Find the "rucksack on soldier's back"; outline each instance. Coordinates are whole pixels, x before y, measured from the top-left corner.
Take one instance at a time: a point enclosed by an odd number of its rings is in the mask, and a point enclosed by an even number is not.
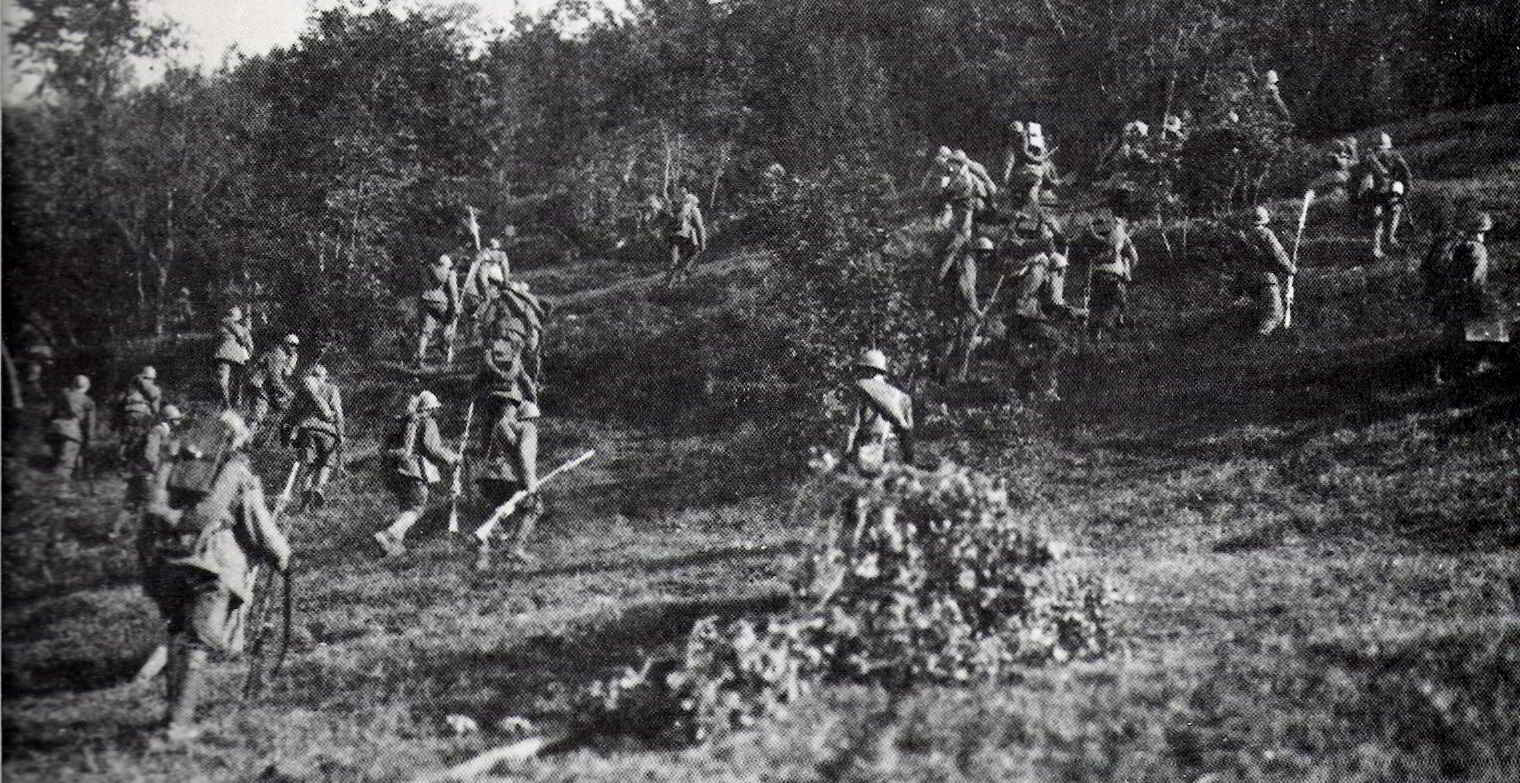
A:
[[[183,512],[174,528],[180,533],[200,531],[218,522],[230,508],[240,486],[238,471],[226,469],[238,455],[231,447],[231,440],[217,421],[204,421],[183,439],[179,455],[170,470],[167,482],[169,506]]]

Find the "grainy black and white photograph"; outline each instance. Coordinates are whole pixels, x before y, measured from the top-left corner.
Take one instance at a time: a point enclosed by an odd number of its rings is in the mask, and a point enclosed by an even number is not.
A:
[[[0,0],[3,17],[3,564],[3,778],[18,782],[445,783],[449,781],[779,783],[1511,783],[1520,779],[1520,43],[1513,4],[1474,0]]]

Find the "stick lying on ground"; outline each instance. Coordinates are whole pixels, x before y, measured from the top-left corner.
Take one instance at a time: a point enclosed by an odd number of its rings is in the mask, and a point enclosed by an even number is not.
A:
[[[453,767],[412,779],[409,783],[444,783],[444,781],[461,781],[475,779],[487,773],[498,764],[509,762],[522,762],[533,758],[546,747],[566,738],[541,736],[521,740],[490,750]]]
[[[496,526],[504,519],[508,517],[529,494],[526,490],[519,490],[493,512],[474,532],[474,537],[482,543],[488,541]],[[595,450],[588,450],[575,458],[555,468],[541,478],[538,483],[541,487],[559,473],[573,469],[596,454]]]

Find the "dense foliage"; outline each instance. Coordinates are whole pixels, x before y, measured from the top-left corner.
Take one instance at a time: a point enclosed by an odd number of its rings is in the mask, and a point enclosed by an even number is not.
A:
[[[652,719],[668,721],[671,729],[693,739],[741,727],[781,712],[819,681],[875,683],[896,689],[924,683],[955,684],[1007,680],[1025,666],[1103,656],[1115,644],[1107,617],[1112,591],[1103,579],[1068,571],[1059,565],[1066,547],[1017,509],[1020,501],[998,480],[947,464],[933,472],[898,466],[875,478],[826,475],[799,506],[810,509],[815,540],[792,571],[792,609],[765,619],[701,620],[694,628],[676,665],[647,666],[593,687],[588,720],[640,726]],[[833,461],[824,457],[815,467],[831,472]]]
[[[88,344],[118,335],[178,328],[182,287],[200,310],[260,298],[294,326],[330,323],[338,312],[353,338],[371,337],[389,316],[385,303],[413,285],[415,263],[438,252],[470,249],[463,208],[477,206],[487,235],[517,224],[578,252],[605,253],[626,243],[643,201],[686,179],[716,224],[762,190],[768,166],[827,182],[836,160],[907,183],[922,173],[922,149],[946,141],[991,161],[1011,118],[1041,119],[1068,163],[1082,169],[1129,118],[1188,113],[1202,129],[1239,93],[1226,86],[1277,68],[1299,132],[1319,134],[1419,110],[1515,99],[1516,50],[1496,38],[1506,34],[1499,6],[1474,0],[1424,0],[1392,7],[1368,0],[1329,0],[1292,4],[1175,0],[1103,5],[1049,0],[927,2],[643,0],[616,14],[567,0],[538,18],[518,17],[504,30],[487,30],[469,6],[360,0],[315,12],[297,43],[264,55],[238,56],[209,74],[173,65],[152,85],[138,86],[132,64],[173,55],[174,25],[148,18],[135,0],[21,0],[13,37],[18,66],[38,77],[37,98],[5,112],[6,318],[40,312],[66,337]]]

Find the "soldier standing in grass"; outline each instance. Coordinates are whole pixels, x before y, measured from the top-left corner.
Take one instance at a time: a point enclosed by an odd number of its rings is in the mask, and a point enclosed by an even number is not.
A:
[[[490,569],[492,538],[499,537],[508,543],[507,558],[522,564],[532,564],[538,560],[526,551],[526,544],[544,510],[544,504],[538,492],[537,465],[539,407],[531,401],[507,401],[487,433],[482,470],[475,480],[490,514],[520,492],[528,493],[515,509],[511,517],[517,523],[511,533],[506,533],[504,525],[499,524],[494,528],[492,537],[481,541],[474,566],[477,571]]]
[[[424,288],[420,295],[418,304],[419,332],[415,363],[418,368],[425,367],[429,347],[440,330],[445,340],[452,338],[449,332],[453,327],[461,307],[459,288],[450,256],[441,254],[436,261],[428,265],[425,275]]]
[[[258,441],[266,440],[267,436],[262,427],[271,413],[282,419],[296,393],[289,384],[298,366],[299,337],[292,333],[285,336],[282,342],[260,356],[249,375],[248,384],[252,390],[253,408],[250,426]]]
[[[696,256],[706,249],[708,239],[699,199],[683,181],[676,185],[676,194],[669,217],[669,230],[667,235],[670,263],[665,281],[667,287],[689,276]]]
[[[334,468],[339,467],[345,434],[345,420],[339,387],[330,380],[326,366],[314,364],[303,379],[291,414],[295,421],[294,445],[306,468],[304,472],[302,508],[321,508],[325,503],[324,489]]]
[[[54,464],[53,471],[55,476],[65,479],[71,478],[79,466],[82,454],[87,454],[95,429],[96,405],[89,395],[90,379],[84,375],[77,375],[70,386],[59,391],[49,415],[46,438],[51,446]]]
[[[219,324],[221,339],[213,358],[216,365],[216,378],[223,408],[231,410],[238,402],[238,395],[243,383],[242,375],[246,364],[253,355],[253,341],[250,322],[238,305],[229,307],[227,314]]]
[[[1250,332],[1259,337],[1267,336],[1282,326],[1286,310],[1282,290],[1288,278],[1297,272],[1288,254],[1275,234],[1268,226],[1271,217],[1267,207],[1258,205],[1249,213],[1237,234],[1244,244],[1246,273],[1244,279],[1247,289],[1257,304],[1257,314]]]
[[[1436,245],[1427,256],[1421,270],[1425,277],[1433,315],[1442,329],[1434,371],[1435,382],[1439,384],[1464,377],[1482,358],[1476,347],[1481,343],[1469,342],[1469,328],[1493,316],[1494,305],[1489,300],[1486,287],[1489,263],[1485,240],[1494,223],[1487,213],[1479,212],[1466,220],[1458,233],[1439,238]]]
[[[1066,339],[1056,324],[1058,318],[1081,320],[1087,318],[1087,311],[1067,305],[1064,299],[1064,277],[1068,265],[1066,256],[1054,250],[1053,232],[1045,250],[1023,260],[1011,273],[1014,283],[1010,312],[1007,318],[1007,338],[1020,356],[1018,374],[1014,382],[1015,391],[1028,401],[1038,398],[1046,402],[1059,402],[1058,362],[1067,349]]]
[[[426,509],[429,497],[429,486],[441,478],[439,465],[452,466],[460,462],[463,456],[449,449],[443,442],[434,415],[443,405],[431,391],[424,390],[411,399],[407,411],[397,418],[397,426],[387,444],[387,454],[395,461],[386,478],[401,510],[391,525],[372,536],[387,556],[394,557],[406,553],[404,541],[407,532],[420,520]]]
[[[122,507],[107,537],[116,538],[127,524],[140,517],[150,499],[153,478],[164,463],[173,457],[177,449],[176,434],[185,417],[176,405],[165,404],[157,416],[157,421],[144,430],[141,437],[130,444],[124,464],[129,472]]]
[[[945,280],[968,242],[972,240],[977,209],[984,189],[970,166],[970,160],[963,152],[959,155],[952,153],[948,163],[947,176],[941,189],[941,196],[949,215],[940,252],[936,280]]]
[[[1091,314],[1088,324],[1088,331],[1093,343],[1101,343],[1114,328],[1123,324],[1127,303],[1127,287],[1132,282],[1134,269],[1139,264],[1139,258],[1125,218],[1115,215],[1109,219],[1098,223],[1093,230],[1094,235],[1102,244],[1099,254],[1092,262],[1089,302]]]
[[[170,741],[191,741],[200,734],[194,717],[202,692],[202,671],[211,650],[235,655],[243,650],[249,607],[253,604],[256,560],[266,560],[283,572],[290,566],[291,546],[271,517],[260,482],[244,449],[251,435],[238,414],[225,410],[217,419],[204,423],[155,474],[147,515],[138,541],[146,594],[153,600],[166,622],[169,642],[166,675],[168,690],[167,732]]]

